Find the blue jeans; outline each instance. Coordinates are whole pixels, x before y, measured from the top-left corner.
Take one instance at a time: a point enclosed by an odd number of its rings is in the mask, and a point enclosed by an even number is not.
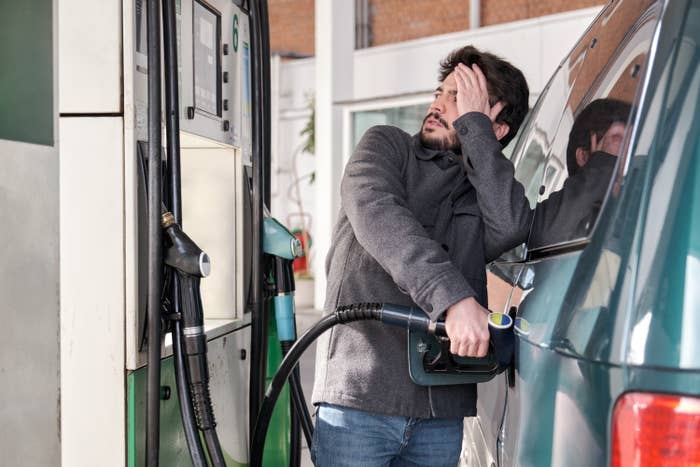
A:
[[[461,451],[463,432],[463,418],[442,418],[422,419],[383,415],[322,403],[318,408],[311,452],[312,460],[317,467],[371,467],[388,466],[392,467],[407,466],[455,467],[458,463]]]

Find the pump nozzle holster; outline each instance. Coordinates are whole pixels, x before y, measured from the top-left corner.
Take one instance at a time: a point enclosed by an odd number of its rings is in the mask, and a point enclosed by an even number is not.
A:
[[[179,226],[170,212],[164,212],[161,217],[161,224],[171,241],[171,246],[167,249],[165,257],[165,264],[192,276],[203,278],[208,276],[211,269],[209,256],[199,248],[196,244]]]

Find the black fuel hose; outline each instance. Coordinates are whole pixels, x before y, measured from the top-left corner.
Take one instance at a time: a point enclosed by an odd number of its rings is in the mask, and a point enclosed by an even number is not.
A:
[[[264,38],[263,20],[259,1],[249,2],[250,10],[251,73],[252,93],[251,143],[252,149],[252,191],[251,195],[252,209],[252,239],[251,292],[250,302],[251,314],[251,352],[249,398],[249,429],[253,430],[253,424],[259,410],[265,387],[267,351],[267,317],[266,302],[263,295],[263,246],[264,174],[269,166],[265,164],[264,145],[265,135],[263,125],[265,112],[263,95],[264,91],[263,68],[270,58],[264,56],[261,44]]]
[[[209,258],[181,229],[170,212],[164,212],[161,218],[162,225],[170,240],[171,244],[165,256],[165,264],[175,269],[181,288],[180,292],[182,349],[186,363],[189,386],[197,428],[202,431],[210,460],[215,467],[225,467],[226,465],[215,428],[216,426],[209,389],[209,376],[207,360],[207,345],[202,304],[200,292],[200,279],[209,275],[210,267]]]
[[[173,332],[172,330],[174,364],[177,390],[183,427],[191,459],[194,467],[207,467],[202,445],[197,431],[191,398],[188,390],[189,386],[182,344],[181,324],[179,320],[173,320]]]
[[[268,4],[268,0],[257,0],[258,6],[260,26],[260,43],[262,87],[262,108],[263,112],[261,117],[262,121],[262,156],[264,167],[268,169],[263,171],[263,178],[262,182],[263,190],[263,201],[266,206],[271,207],[271,172],[269,168],[271,164],[271,94],[270,89],[271,85],[270,73],[270,41]]]
[[[216,467],[226,467],[225,461],[215,429],[216,426],[209,389],[209,376],[207,360],[207,345],[202,304],[200,292],[200,279],[209,275],[210,269],[209,257],[184,233],[170,212],[164,211],[161,217],[161,224],[170,240],[170,245],[165,256],[165,264],[174,269],[181,288],[179,297],[182,345],[180,351],[184,356],[187,378],[197,427],[202,432],[211,463]]]
[[[182,226],[181,203],[181,196],[179,120],[179,112],[177,56],[176,17],[174,0],[163,0],[162,6],[165,92],[167,152],[167,171],[170,210],[177,224]],[[188,389],[189,381],[183,351],[182,325],[178,317],[181,315],[180,282],[177,274],[172,274],[171,295],[172,315],[176,317],[172,322],[172,334],[173,355],[177,392],[183,429],[193,467],[206,467],[206,461],[200,437],[197,430],[192,403]]]
[[[294,376],[299,374],[298,364],[289,376],[290,398],[289,408],[290,420],[290,436],[289,440],[290,450],[289,467],[300,467],[301,461],[301,422],[302,414],[296,400],[293,388],[295,380],[298,384],[299,379]],[[283,357],[286,356],[294,341],[280,341]],[[306,413],[309,418],[308,410],[305,405],[301,407],[301,411]],[[311,444],[307,442],[307,446],[310,448]]]
[[[294,409],[299,417],[299,422],[308,447],[311,447],[313,436],[313,423],[307,407],[303,391],[301,385],[301,380],[299,366],[297,366],[290,376],[290,387]]]
[[[161,90],[159,0],[148,0],[147,7],[148,90],[148,265],[148,295],[147,300],[148,330],[146,417],[146,467],[155,467],[159,466],[160,423],[160,397],[161,343],[162,338],[161,325],[162,251],[160,219],[161,197]]]
[[[200,279],[201,278],[177,271],[182,287],[182,318],[183,348],[188,370],[190,394],[192,399],[196,423],[197,427],[202,431],[210,460],[215,467],[225,467],[226,465],[215,428],[216,427],[209,387],[209,375],[206,355],[207,351],[206,335],[204,329],[200,290]]]
[[[300,467],[301,463],[301,433],[299,421],[299,415],[293,406],[293,402],[290,402],[290,448],[289,467]]]
[[[292,409],[295,419],[292,420],[293,426],[295,422],[300,426],[305,438],[308,447],[311,447],[313,435],[313,423],[307,407],[301,383],[300,372],[298,364],[291,374],[289,380],[289,384],[291,397]],[[293,344],[293,341],[282,341],[281,345],[283,357],[287,355]]]
[[[335,312],[324,317],[297,340],[281,363],[279,368],[268,387],[263,399],[252,437],[250,467],[262,467],[264,445],[273,410],[280,393],[287,379],[297,365],[298,361],[305,350],[322,334],[333,326],[363,320],[377,320],[389,324],[427,332],[446,337],[445,323],[432,321],[422,311],[407,307],[377,303],[368,303],[337,307]]]
[[[280,340],[280,345],[283,357],[286,356],[296,340],[296,326],[293,299],[293,295],[296,290],[293,269],[293,261],[279,256],[274,256],[274,265],[275,291],[277,295],[275,299],[275,312]],[[298,364],[289,377],[291,422],[290,443],[292,454],[289,466],[296,467],[300,462],[301,444],[300,429],[302,430],[308,447],[311,447],[313,432],[313,423],[307,407],[301,384],[300,372]]]
[[[250,467],[261,467],[265,440],[273,409],[286,380],[295,367],[303,352],[323,333],[340,322],[335,313],[324,317],[297,340],[281,363],[263,398],[260,410],[254,426],[251,448]]]

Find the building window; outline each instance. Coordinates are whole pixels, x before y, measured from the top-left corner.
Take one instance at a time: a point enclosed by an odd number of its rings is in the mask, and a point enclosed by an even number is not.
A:
[[[389,125],[397,127],[412,135],[418,133],[428,110],[429,102],[417,104],[386,108],[357,111],[352,111],[352,148],[354,148],[360,140],[365,132],[371,127],[377,125]],[[510,159],[516,143],[522,130],[522,126],[512,142],[503,150],[503,154]]]
[[[371,127],[377,125],[389,125],[398,127],[412,135],[419,131],[428,107],[427,103],[388,108],[358,111],[352,112],[352,129],[353,133],[352,146],[354,148],[360,140],[365,132]]]

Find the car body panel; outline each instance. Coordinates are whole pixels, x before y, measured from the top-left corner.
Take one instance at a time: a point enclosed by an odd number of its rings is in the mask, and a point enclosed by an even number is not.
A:
[[[516,253],[510,252],[490,266],[490,288],[493,276],[512,285],[502,299],[490,301],[501,311],[514,311],[530,323],[529,334],[517,333],[514,367],[479,387],[478,416],[471,431],[478,435],[470,438],[472,453],[463,457],[504,466],[602,466],[610,463],[611,418],[618,397],[630,391],[669,393],[700,397],[700,272],[700,11],[700,0],[610,2],[558,70],[536,104],[513,153],[517,179],[524,185],[532,207],[546,200],[550,194],[562,188],[566,175],[564,148],[575,115],[591,100],[612,97],[634,104],[623,146],[593,229],[583,238],[570,237],[561,243],[542,246],[530,242]]]

